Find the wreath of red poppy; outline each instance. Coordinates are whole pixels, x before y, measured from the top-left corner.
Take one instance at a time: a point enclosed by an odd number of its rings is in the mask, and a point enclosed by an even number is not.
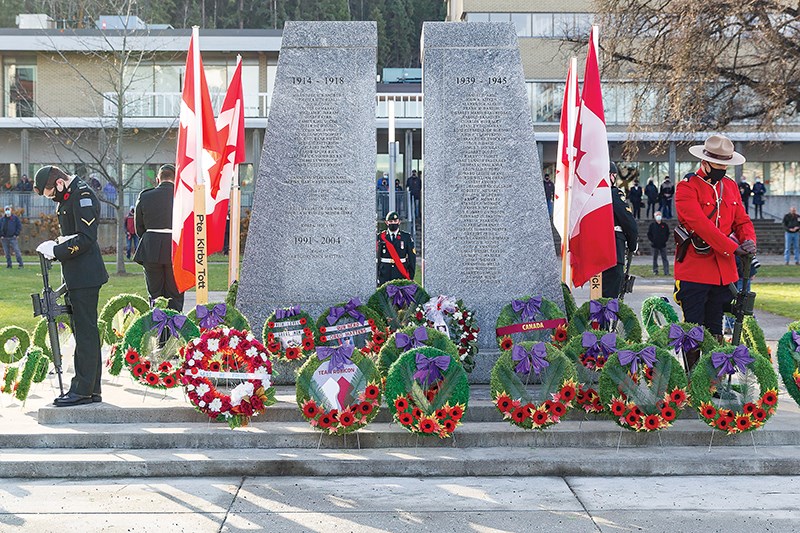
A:
[[[268,317],[263,329],[262,335],[268,351],[273,358],[288,361],[294,361],[301,360],[314,352],[315,348],[315,340],[314,321],[310,315],[295,307],[286,309],[277,310]],[[276,316],[280,314],[280,319]]]
[[[251,333],[227,328],[205,330],[199,338],[191,340],[181,350],[183,364],[180,370],[181,380],[187,390],[187,396],[194,407],[214,420],[227,422],[231,428],[247,426],[251,417],[264,413],[266,407],[275,403],[275,389],[271,385],[272,363],[265,348]],[[225,379],[225,383],[239,382],[227,395],[216,387],[216,378]]]

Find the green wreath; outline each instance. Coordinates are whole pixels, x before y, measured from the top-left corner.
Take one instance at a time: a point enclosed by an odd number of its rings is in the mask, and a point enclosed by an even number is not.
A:
[[[564,298],[566,316],[568,321],[571,321],[574,314],[577,310],[577,305],[571,290],[566,283],[562,282],[561,284],[562,292],[563,300]]]
[[[450,437],[460,423],[469,403],[469,385],[466,372],[453,355],[431,347],[425,347],[404,352],[391,366],[386,381],[386,400],[393,418],[411,433],[425,435],[437,435],[441,438]],[[430,372],[423,371],[426,363]],[[443,370],[437,363],[447,366]],[[426,375],[420,376],[420,372]]]
[[[180,370],[182,362],[179,356],[181,346],[192,339],[200,336],[200,330],[191,320],[173,310],[156,308],[134,321],[127,330],[120,352],[124,353],[124,361],[135,381],[145,386],[158,389],[167,389],[181,385]],[[167,338],[163,347],[153,350],[153,346],[159,343],[158,324],[153,315],[159,311],[164,313],[169,321],[173,323],[164,327],[164,331],[172,332]],[[180,325],[174,324],[175,316],[184,319]],[[150,360],[154,350],[160,360]]]
[[[618,319],[616,328],[616,332],[627,342],[632,343],[638,343],[642,342],[642,329],[640,324],[636,315],[630,307],[619,301],[619,310],[617,314]],[[606,324],[602,325],[590,320],[590,310],[591,302],[586,302],[578,309],[569,323],[568,330],[568,338],[580,337],[583,332],[589,330],[599,330],[608,331],[611,324]],[[613,299],[601,298],[595,301],[605,306]]]
[[[35,327],[32,338],[32,345],[41,348],[44,353],[48,358],[52,358],[52,352],[50,348],[50,342],[47,323],[46,319],[42,318]],[[57,326],[59,331],[59,339],[62,347],[72,334],[71,323],[71,316],[68,314],[63,314],[56,317]]]
[[[504,350],[492,369],[490,383],[492,401],[511,424],[526,429],[543,429],[559,422],[577,401],[578,384],[575,367],[562,351],[550,344],[525,341],[514,346],[511,350]],[[529,390],[527,382],[536,373],[537,385],[533,391]],[[540,365],[543,359],[547,363],[537,374],[536,352]]]
[[[126,330],[134,320],[150,311],[150,306],[148,301],[143,297],[133,294],[120,294],[108,300],[101,310],[98,321],[101,339],[110,345],[120,341],[124,336]],[[123,316],[118,316],[121,311]]]
[[[24,329],[20,327],[11,325],[0,329],[0,362],[7,364],[12,364],[17,362],[24,356],[30,345],[30,337],[28,332]],[[13,344],[12,348],[6,348],[9,343]]]
[[[533,316],[524,316],[527,312],[523,309],[518,312],[514,310],[514,305],[521,307],[531,302],[532,298],[527,295],[503,307],[498,316],[496,323],[496,341],[501,350],[510,350],[514,343],[514,337],[519,342],[564,342],[566,338],[566,317],[556,303],[545,298],[541,298],[541,302]],[[563,318],[563,323],[553,328],[530,330],[505,334],[501,333],[503,328],[509,328],[514,325],[535,322],[541,322]],[[557,339],[556,331],[560,328],[560,335]]]
[[[381,376],[372,360],[355,350],[351,356],[351,361],[356,367],[356,374],[349,382],[350,388],[345,394],[341,405],[339,399],[331,400],[314,379],[314,374],[324,362],[317,357],[310,357],[299,370],[296,387],[296,401],[305,419],[316,429],[332,435],[340,435],[356,431],[371,422],[378,413],[381,402]]]
[[[750,349],[757,352],[772,361],[771,351],[765,340],[764,332],[757,322],[754,316],[746,315],[743,321],[742,337],[741,338],[742,342]]]
[[[16,366],[6,366],[3,377],[3,384],[0,388],[0,392],[14,395],[17,389],[18,383],[17,379],[19,375],[19,368]]]
[[[779,371],[787,391],[794,400],[800,405],[800,322],[795,322],[795,329],[791,329],[784,334],[778,342],[777,355]]]
[[[32,382],[41,382],[35,379],[42,373],[41,367],[44,367],[46,376],[46,371],[49,366],[49,360],[40,348],[33,347],[27,351],[25,363],[19,376],[19,382],[15,394],[16,398],[24,403],[28,396]]]
[[[113,376],[117,376],[120,374],[124,364],[124,357],[123,342],[119,342],[111,345],[109,356],[106,362],[109,374]]]
[[[666,349],[646,344],[635,344],[623,350],[619,350],[606,362],[599,379],[599,393],[602,404],[617,424],[626,429],[637,431],[654,431],[669,427],[689,402],[686,376],[679,362]],[[635,372],[630,371],[634,368],[633,363],[622,365],[619,356],[631,353],[642,354],[646,351],[654,352],[655,364],[650,366],[641,358],[635,358],[636,365]]]
[[[360,305],[360,299],[356,298],[346,302],[338,303],[325,310],[318,318],[315,323],[315,345],[320,346],[338,346],[343,338],[348,338],[354,340],[356,348],[366,355],[377,355],[389,335],[384,321],[376,311],[365,305]],[[363,327],[353,328],[340,332],[333,329],[340,326],[340,321],[344,324],[354,324],[360,321],[352,315],[360,313],[367,320],[361,323]],[[346,311],[332,322],[328,317],[334,318],[334,308],[351,309],[352,312]],[[370,331],[364,331],[354,336],[347,332],[366,330],[368,327]]]
[[[288,361],[296,361],[301,360],[313,353],[315,349],[315,337],[319,333],[312,328],[316,327],[313,318],[307,313],[300,310],[298,305],[294,307],[277,310],[270,315],[265,322],[262,334],[262,338],[271,356],[279,360]],[[280,312],[283,318],[276,318]]]
[[[628,344],[623,340],[617,339],[615,333],[591,330],[571,339],[563,349],[564,355],[572,362],[576,369],[578,382],[577,403],[586,413],[601,413],[604,409],[597,390],[593,385],[597,383],[601,372],[609,357],[618,349],[626,348]],[[597,345],[596,353],[587,353],[587,349],[584,345],[584,338],[587,334],[595,338],[591,343],[597,343],[605,338],[607,344],[613,345],[614,350],[604,349],[602,344]],[[594,344],[586,344],[591,348]],[[606,337],[611,334],[615,337]]]
[[[429,301],[430,297],[423,287],[410,280],[392,280],[380,286],[367,302],[367,306],[376,311],[385,321],[391,331],[396,331],[409,325],[413,319],[416,308]],[[403,289],[407,291],[413,290],[413,296],[401,291],[392,298],[386,291],[390,287],[397,288],[412,286],[416,289]],[[395,305],[394,299],[398,300],[399,305]]]
[[[456,300],[444,295],[439,295],[436,299],[433,298],[424,304],[417,307],[410,324],[416,327],[423,326],[435,329],[444,325],[449,334],[451,341],[456,344],[460,361],[466,372],[470,373],[475,367],[475,357],[479,351],[477,341],[479,330],[474,310],[468,309],[462,300]]]
[[[728,345],[711,353],[705,354],[696,364],[691,377],[692,404],[697,408],[702,419],[711,427],[725,432],[730,435],[755,430],[762,426],[776,411],[778,399],[778,379],[770,361],[766,358],[742,345],[736,347]],[[741,372],[742,365],[734,363],[731,367],[732,372],[738,375],[738,384],[729,384],[730,379],[725,376],[725,366],[714,366],[714,357],[720,355],[730,355],[737,351],[750,357],[752,361],[744,365],[745,372]],[[720,378],[719,372],[724,372]]]
[[[400,356],[402,352],[397,346],[397,335],[405,335],[412,344],[420,344],[432,347],[447,353],[459,359],[458,349],[449,336],[433,328],[422,326],[410,325],[391,335],[381,349],[378,360],[378,367],[380,372],[383,376],[387,376],[391,366]],[[424,328],[424,335],[417,333],[420,328]],[[420,338],[424,336],[428,337],[424,341]],[[414,349],[409,347],[402,351]]]
[[[203,306],[209,314],[205,320],[209,320],[208,325],[214,324],[212,327],[223,326],[241,331],[249,331],[251,328],[248,320],[234,307],[225,303],[216,302],[207,304]],[[204,320],[198,319],[197,314],[197,306],[187,314],[188,318],[197,325],[201,332],[210,329],[203,326]],[[220,315],[223,320],[219,321],[219,316],[212,314],[216,312]]]
[[[680,321],[677,313],[666,297],[652,296],[644,300],[641,311],[642,321],[650,339],[664,327]]]
[[[650,337],[650,343],[666,350],[674,354],[679,361],[683,361],[683,357],[682,350],[673,345],[677,343],[670,336],[670,332],[673,327],[680,327],[683,332],[688,333],[698,327],[702,327],[703,337],[699,345],[700,353],[705,354],[715,350],[719,348],[719,344],[714,336],[707,328],[699,326],[696,324],[684,322],[676,322],[676,323],[663,326]]]

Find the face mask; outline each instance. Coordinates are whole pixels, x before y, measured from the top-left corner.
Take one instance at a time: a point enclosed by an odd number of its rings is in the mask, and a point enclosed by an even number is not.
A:
[[[657,216],[656,218],[655,216],[655,221],[659,223],[661,222],[662,218],[661,216]]]
[[[51,199],[58,203],[64,202],[66,200],[67,192],[67,187],[62,183],[57,182],[54,189],[54,195]]]
[[[5,215],[8,216],[12,215],[11,214],[11,210],[10,209],[6,209],[5,211]]]
[[[390,224],[392,223],[388,224],[387,223],[387,227],[390,232],[397,232],[399,229],[400,225],[398,224]]]
[[[707,172],[707,176],[712,183],[715,184],[719,182],[726,174],[726,169],[718,169],[711,167],[709,171]]]

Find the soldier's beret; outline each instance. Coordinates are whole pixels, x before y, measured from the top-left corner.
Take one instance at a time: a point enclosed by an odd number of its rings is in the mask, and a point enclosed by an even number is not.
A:
[[[399,221],[400,219],[399,215],[396,211],[392,211],[386,214],[385,221]]]

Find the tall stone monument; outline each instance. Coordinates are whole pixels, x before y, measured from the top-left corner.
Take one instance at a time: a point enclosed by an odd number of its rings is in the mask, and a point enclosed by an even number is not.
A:
[[[259,337],[266,318],[278,307],[297,305],[314,316],[335,303],[355,297],[366,298],[375,288],[375,191],[374,178],[376,165],[375,78],[377,31],[375,22],[287,22],[285,26],[248,233],[237,303]]]
[[[559,271],[543,188],[542,177],[515,28],[511,23],[451,23],[425,22],[422,35],[424,109],[423,152],[425,162],[423,247],[425,255],[424,286],[430,294],[446,294],[464,299],[467,306],[474,309],[481,329],[478,340],[480,352],[470,380],[485,383],[498,354],[494,331],[498,313],[513,299],[526,295],[541,295],[563,306]]]

